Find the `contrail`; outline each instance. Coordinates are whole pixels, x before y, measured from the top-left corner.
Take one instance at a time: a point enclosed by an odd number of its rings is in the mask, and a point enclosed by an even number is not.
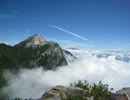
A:
[[[52,27],[60,30],[70,34],[81,39],[82,39],[91,43],[93,43],[93,42],[79,35],[69,31],[59,27],[52,25],[48,25]]]

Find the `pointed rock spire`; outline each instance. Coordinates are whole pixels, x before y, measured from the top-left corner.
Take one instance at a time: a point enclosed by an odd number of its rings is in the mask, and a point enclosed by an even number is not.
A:
[[[47,44],[47,42],[41,35],[35,34],[33,35],[27,39],[22,42],[22,45],[24,42],[26,48],[27,47],[31,47],[29,46],[36,47],[37,45],[44,46],[42,45]]]

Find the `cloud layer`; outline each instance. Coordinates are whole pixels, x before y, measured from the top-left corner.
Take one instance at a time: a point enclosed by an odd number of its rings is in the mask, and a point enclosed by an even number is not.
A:
[[[45,71],[41,68],[31,69],[33,70],[25,69],[21,69],[19,73],[16,75],[10,72],[5,71],[5,77],[8,81],[9,85],[3,88],[3,93],[6,94],[7,94],[12,97],[30,98],[38,98],[47,90],[54,86],[58,85],[62,85],[69,86],[69,84],[75,82],[79,80],[87,80],[90,82],[99,82],[100,80],[104,83],[108,83],[110,87],[112,87],[116,90],[124,87],[128,87],[130,82],[129,76],[130,78],[130,73],[129,66],[130,68],[130,64],[128,61],[127,63],[123,61],[115,59],[116,55],[121,55],[121,53],[117,52],[112,53],[112,55],[105,57],[103,57],[99,58],[95,55],[103,53],[101,54],[104,55],[105,51],[87,51],[78,50],[72,51],[74,50],[70,51],[79,58],[73,62],[69,63],[68,66],[64,66],[60,67],[55,71]]]

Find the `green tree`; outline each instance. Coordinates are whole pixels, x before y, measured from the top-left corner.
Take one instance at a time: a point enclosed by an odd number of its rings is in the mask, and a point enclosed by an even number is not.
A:
[[[94,100],[110,100],[110,96],[111,92],[113,89],[112,87],[109,91],[109,87],[108,89],[109,85],[107,84],[103,84],[100,80],[98,84],[92,83],[94,84],[90,84],[86,81],[82,82],[83,81],[78,81],[78,83],[74,83],[72,84],[71,82],[70,86],[77,87],[79,87],[85,90],[87,90],[87,92],[85,94],[77,96],[70,96],[69,95],[68,100],[77,100],[74,98],[81,98],[78,100],[84,100],[83,97],[90,97],[94,96]]]

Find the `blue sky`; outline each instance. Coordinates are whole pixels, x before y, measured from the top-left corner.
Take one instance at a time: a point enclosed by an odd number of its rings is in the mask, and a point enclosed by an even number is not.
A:
[[[130,50],[130,0],[0,0],[0,42],[5,42],[9,44],[9,45],[13,45],[20,42],[21,41],[34,34],[40,34],[46,38],[48,40],[52,40],[58,42],[62,47],[67,46],[71,46],[79,48],[88,49],[107,49],[126,50]],[[81,38],[77,37],[62,30],[60,30],[49,25],[53,25],[78,35],[82,37],[91,41],[93,42],[91,43]]]

